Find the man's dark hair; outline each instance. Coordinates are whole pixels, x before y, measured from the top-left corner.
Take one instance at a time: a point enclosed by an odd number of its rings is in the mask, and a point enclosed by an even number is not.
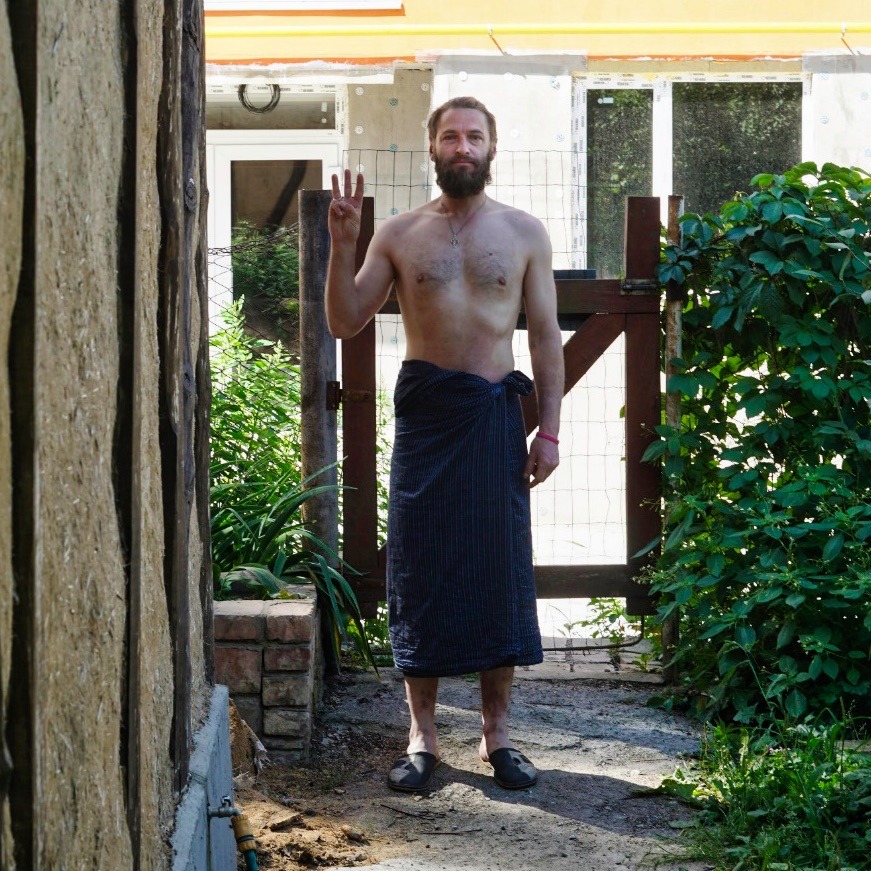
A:
[[[483,103],[471,96],[462,96],[450,99],[433,111],[428,120],[428,133],[430,142],[434,142],[440,120],[444,113],[450,109],[472,109],[480,112],[486,117],[491,147],[497,142],[496,119]]]

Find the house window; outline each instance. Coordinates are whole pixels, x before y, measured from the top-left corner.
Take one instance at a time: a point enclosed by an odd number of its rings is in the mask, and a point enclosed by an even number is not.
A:
[[[760,172],[781,172],[801,161],[801,128],[802,82],[712,83],[677,82],[672,85],[673,120],[673,191],[685,196],[685,210],[694,212],[715,211],[738,191],[749,191],[751,179]]]
[[[300,190],[321,189],[323,172],[321,161],[297,160],[237,160],[231,164],[231,226],[236,228],[242,221],[259,228],[271,228],[283,226],[292,226],[298,223],[298,194]]]
[[[619,275],[622,268],[621,244],[624,237],[625,196],[650,196],[652,187],[652,159],[653,137],[652,120],[653,90],[591,89],[587,91],[587,267],[597,270],[597,277],[610,277]]]
[[[584,98],[575,106],[584,120],[578,146],[585,155],[579,211],[582,228],[579,238],[587,241],[574,249],[578,264],[595,270],[601,279],[621,276],[624,205],[626,195],[666,197],[673,193],[683,195],[685,210],[697,212],[716,210],[739,191],[748,191],[752,177],[762,172],[780,172],[801,161],[803,84],[798,74],[789,80],[718,80],[688,75],[686,82],[667,78],[635,82],[626,76],[589,78],[584,84]]]

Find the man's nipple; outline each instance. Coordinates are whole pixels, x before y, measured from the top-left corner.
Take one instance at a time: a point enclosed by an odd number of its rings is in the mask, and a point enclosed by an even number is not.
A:
[[[426,277],[425,273],[418,273],[416,277],[416,282],[421,283],[425,282],[426,278]]]
[[[497,280],[500,285],[505,286],[506,284],[506,279],[505,277],[500,275]]]

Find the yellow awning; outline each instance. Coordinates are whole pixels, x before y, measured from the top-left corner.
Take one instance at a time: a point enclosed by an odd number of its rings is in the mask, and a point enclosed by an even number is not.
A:
[[[836,0],[824,6],[809,0],[754,2],[746,0],[706,10],[682,0],[659,0],[656,19],[638,20],[638,3],[621,0],[608,4],[586,0],[571,4],[544,0],[536,6],[536,20],[529,21],[529,3],[510,0],[461,4],[436,0],[410,0],[403,9],[385,12],[300,14],[291,12],[266,14],[206,13],[206,60],[215,63],[301,63],[311,61],[362,63],[370,61],[428,60],[443,54],[494,52],[525,54],[539,52],[581,53],[593,58],[724,58],[799,57],[807,53],[871,52],[871,4],[866,0]]]

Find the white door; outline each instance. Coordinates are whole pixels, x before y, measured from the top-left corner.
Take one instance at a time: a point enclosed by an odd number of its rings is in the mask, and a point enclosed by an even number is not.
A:
[[[302,164],[307,165],[306,186],[320,185],[321,189],[330,189],[332,173],[341,172],[342,152],[340,134],[334,131],[320,132],[288,130],[209,130],[207,134],[207,178],[209,191],[208,224],[207,238],[209,250],[224,249],[221,254],[209,253],[209,325],[215,325],[218,314],[232,301],[232,272],[229,253],[234,217],[255,207],[256,193],[250,191],[252,177],[262,187],[273,190],[280,189],[292,166]]]

